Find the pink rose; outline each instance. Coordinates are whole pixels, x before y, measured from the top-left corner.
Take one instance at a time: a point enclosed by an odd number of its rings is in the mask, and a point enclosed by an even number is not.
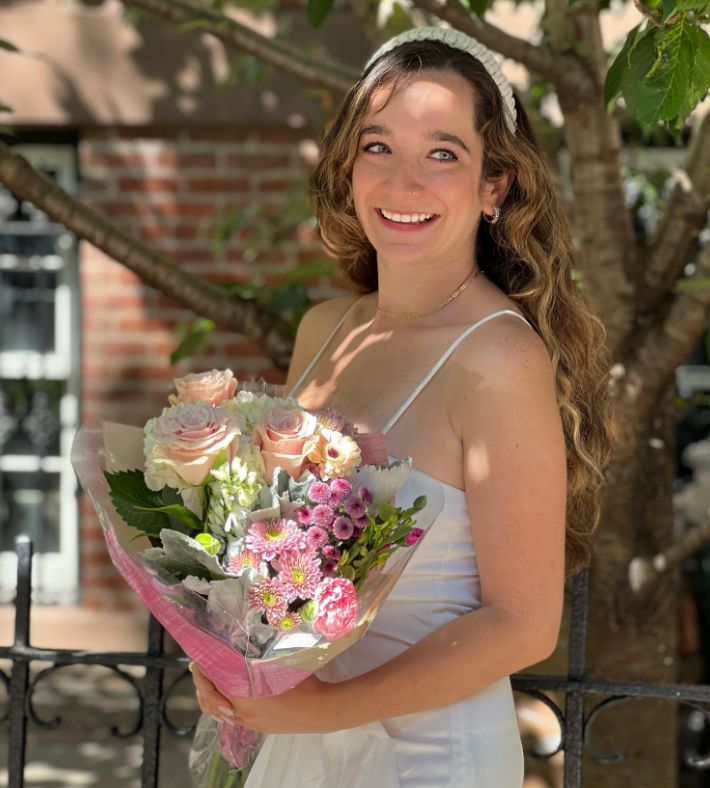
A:
[[[355,626],[357,619],[357,598],[354,584],[347,578],[326,578],[319,583],[316,589],[314,600],[314,610],[313,631],[317,634],[322,634],[329,640],[335,640],[343,636]]]
[[[169,396],[170,405],[175,405],[181,402],[204,402],[215,407],[225,400],[233,398],[237,388],[238,382],[230,369],[222,370],[212,369],[211,371],[195,374],[189,374],[181,378],[173,379],[178,394]]]
[[[265,467],[265,475],[268,482],[272,479],[274,469],[278,466],[284,469],[296,480],[300,478],[307,460],[304,450],[305,443],[317,430],[317,420],[313,415],[299,408],[281,408],[277,407],[265,412],[255,426],[254,441],[260,448]]]
[[[197,486],[204,482],[221,453],[225,452],[227,461],[231,461],[238,451],[240,429],[236,415],[226,408],[216,408],[203,403],[180,403],[164,410],[161,416],[150,420],[145,427],[144,449],[146,460],[145,480],[148,487],[153,490],[160,490],[167,485],[179,489],[188,485]]]

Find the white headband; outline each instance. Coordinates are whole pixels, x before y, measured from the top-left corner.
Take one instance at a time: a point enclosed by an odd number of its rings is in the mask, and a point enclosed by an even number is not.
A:
[[[416,27],[396,36],[385,43],[371,56],[365,67],[365,72],[377,60],[385,54],[399,46],[410,42],[431,41],[439,41],[453,48],[466,52],[476,59],[483,65],[497,85],[503,101],[506,125],[512,134],[516,134],[516,125],[517,115],[511,85],[503,74],[497,61],[490,50],[474,39],[457,30],[439,27]]]

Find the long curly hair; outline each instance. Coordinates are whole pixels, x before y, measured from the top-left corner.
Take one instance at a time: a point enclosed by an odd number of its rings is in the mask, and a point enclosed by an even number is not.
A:
[[[608,389],[609,361],[602,322],[591,313],[573,279],[573,253],[569,224],[554,189],[552,176],[524,109],[516,97],[517,127],[515,136],[506,128],[500,91],[484,67],[474,57],[439,42],[427,41],[403,44],[378,59],[349,91],[340,109],[323,134],[320,159],[310,179],[310,191],[323,243],[339,260],[342,270],[358,292],[373,292],[378,286],[376,255],[355,214],[351,188],[351,177],[365,114],[374,91],[383,86],[394,88],[423,69],[451,70],[465,78],[474,90],[475,128],[483,142],[482,178],[494,178],[511,169],[517,175],[501,208],[502,214],[498,223],[479,222],[475,257],[490,279],[514,301],[545,342],[552,362],[567,451],[568,481],[566,536],[566,572],[573,575],[588,563],[591,552],[591,535],[599,521],[601,505],[600,491],[612,446],[612,426]]]

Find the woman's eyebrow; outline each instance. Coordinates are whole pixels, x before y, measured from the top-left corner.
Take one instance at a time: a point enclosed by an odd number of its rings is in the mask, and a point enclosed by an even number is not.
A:
[[[458,146],[468,153],[470,153],[468,146],[464,143],[462,139],[456,135],[442,130],[436,130],[425,135],[427,139],[443,142],[448,142]],[[361,137],[367,134],[382,135],[391,135],[391,131],[386,126],[375,124],[371,124],[363,128],[361,132]]]

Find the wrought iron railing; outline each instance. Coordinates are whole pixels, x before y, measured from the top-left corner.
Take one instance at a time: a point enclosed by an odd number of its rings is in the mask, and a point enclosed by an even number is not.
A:
[[[8,748],[9,788],[23,788],[28,721],[46,728],[56,723],[39,719],[34,709],[32,698],[37,683],[48,674],[68,665],[100,665],[108,668],[133,685],[140,702],[138,719],[130,731],[111,730],[119,737],[143,733],[142,788],[157,788],[161,729],[165,727],[181,734],[191,733],[193,725],[177,726],[167,717],[166,704],[171,690],[184,675],[187,668],[187,658],[164,654],[162,627],[154,618],[150,618],[147,650],[143,652],[90,652],[74,650],[38,648],[30,645],[32,543],[27,537],[18,537],[16,546],[18,562],[14,641],[11,646],[0,646],[0,660],[10,660],[12,667],[9,676],[0,669],[0,679],[7,692],[7,708],[0,720],[0,725],[9,725]],[[605,754],[595,751],[590,742],[591,727],[599,712],[623,701],[634,698],[669,699],[695,707],[707,714],[704,704],[710,703],[710,686],[697,685],[607,682],[585,678],[585,664],[588,588],[587,572],[582,572],[573,579],[569,639],[567,676],[516,675],[512,677],[512,688],[542,701],[553,711],[559,723],[561,734],[559,746],[552,752],[531,754],[545,759],[564,751],[564,788],[580,788],[582,756],[584,750],[597,760],[610,763],[624,759],[623,750]],[[695,754],[686,758],[687,765],[699,769],[710,769],[710,758]],[[140,666],[145,668],[145,677],[140,683],[121,667]],[[30,677],[30,665],[34,662],[51,662],[51,666]],[[166,670],[179,669],[179,676],[166,687],[164,682]],[[585,696],[603,698],[585,713]],[[547,693],[565,694],[564,710]]]

